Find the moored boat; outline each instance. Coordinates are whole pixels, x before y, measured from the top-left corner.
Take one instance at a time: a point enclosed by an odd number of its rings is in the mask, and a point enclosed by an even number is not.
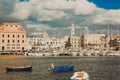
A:
[[[52,63],[52,67],[51,65],[52,68],[52,71],[55,72],[60,72],[69,71],[73,71],[74,67],[73,65],[69,65],[61,66],[54,66]]]
[[[69,79],[72,80],[89,80],[89,76],[87,72],[83,71],[79,71],[81,72],[75,72],[71,78]]]
[[[7,67],[6,70],[9,71],[31,71],[32,70],[32,66],[14,66],[12,67]]]

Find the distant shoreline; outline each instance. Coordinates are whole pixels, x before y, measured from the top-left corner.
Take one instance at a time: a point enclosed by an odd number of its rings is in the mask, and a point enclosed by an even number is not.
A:
[[[52,58],[50,57],[54,58],[65,57],[75,57],[80,58],[78,57],[83,58],[95,58],[99,57],[97,58],[102,57],[100,58],[105,57],[120,57],[120,56],[30,56],[18,55],[0,55],[0,58],[23,58],[28,57],[32,57],[36,58],[34,57],[39,58],[37,57],[43,58],[47,58],[45,57]]]
[[[21,55],[0,55],[0,59],[3,58],[23,58],[25,56]]]
[[[87,57],[85,58],[90,57],[120,57],[120,55],[116,55],[112,56],[108,55],[109,56],[24,56],[27,57]]]

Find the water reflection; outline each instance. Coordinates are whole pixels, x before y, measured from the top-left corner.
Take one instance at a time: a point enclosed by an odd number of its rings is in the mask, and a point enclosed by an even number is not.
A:
[[[76,65],[75,66],[75,71],[79,71],[83,70],[87,72],[90,76],[90,80],[120,80],[120,67],[119,62],[120,64],[120,58],[118,57],[93,57],[95,58],[87,57],[7,57],[9,56],[5,57],[0,56],[0,79],[3,80],[69,80],[69,78],[73,75],[74,71],[69,72],[55,73],[54,73],[50,70],[47,69],[49,68],[51,63],[53,63],[57,66],[65,65],[70,64]],[[6,66],[11,66],[13,65],[17,66],[18,65],[32,65],[33,67],[33,68],[32,72],[10,72],[6,73]]]

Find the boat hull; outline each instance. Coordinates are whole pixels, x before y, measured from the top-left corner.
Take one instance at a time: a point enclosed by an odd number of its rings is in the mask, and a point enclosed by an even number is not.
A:
[[[74,67],[73,65],[70,65],[66,66],[61,66],[55,67],[51,70],[54,72],[60,72],[69,71],[73,71]]]
[[[29,67],[20,67],[22,68],[18,67],[20,68],[16,67],[7,67],[6,70],[9,71],[31,71],[32,70],[32,66],[27,66]]]
[[[83,71],[79,71],[81,72],[75,72],[71,78],[69,79],[72,80],[89,80],[89,76],[87,72]]]

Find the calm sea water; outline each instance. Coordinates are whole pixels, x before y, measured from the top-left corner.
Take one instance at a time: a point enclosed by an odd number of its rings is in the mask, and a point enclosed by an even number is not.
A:
[[[69,78],[73,75],[74,71],[69,72],[55,73],[54,73],[47,68],[49,68],[51,63],[53,63],[58,66],[69,64],[71,64],[75,65],[75,71],[81,71],[83,70],[87,72],[90,76],[90,80],[120,80],[120,57],[22,57],[0,56],[0,80],[69,80]],[[19,65],[31,65],[33,66],[33,70],[30,72],[6,72],[6,66],[17,66]]]

